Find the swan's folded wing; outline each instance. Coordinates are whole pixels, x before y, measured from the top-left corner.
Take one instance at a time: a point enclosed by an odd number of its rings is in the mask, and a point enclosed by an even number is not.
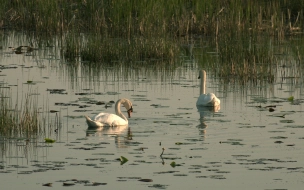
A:
[[[95,116],[93,117],[92,118],[93,121],[98,121],[103,123],[108,120],[109,120],[109,117],[112,117],[110,116],[115,114],[104,113],[100,113]]]
[[[219,106],[220,105],[220,101],[216,96],[215,94],[211,93],[209,93],[210,95],[211,100],[212,98],[211,103],[213,106]]]
[[[96,122],[99,122],[105,124],[103,125],[112,126],[126,125],[129,123],[117,115],[113,114],[103,113],[101,113],[97,115],[92,119]]]
[[[104,125],[102,123],[94,121],[90,118],[90,117],[86,116],[85,115],[86,121],[89,127],[96,128],[101,127]]]
[[[197,106],[218,106],[220,104],[220,100],[212,93],[207,93],[209,94],[204,94],[200,95],[197,101]]]

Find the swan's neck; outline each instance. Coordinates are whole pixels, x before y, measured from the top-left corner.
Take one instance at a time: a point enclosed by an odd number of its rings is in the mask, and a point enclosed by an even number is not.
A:
[[[200,88],[200,95],[203,94],[205,94],[206,78],[206,72],[205,71],[201,71],[200,76],[201,81]]]
[[[123,100],[124,99],[120,99],[120,100],[116,102],[115,106],[115,110],[116,114],[117,115],[126,121],[129,121],[127,119],[122,113],[120,109],[121,108],[121,104]]]

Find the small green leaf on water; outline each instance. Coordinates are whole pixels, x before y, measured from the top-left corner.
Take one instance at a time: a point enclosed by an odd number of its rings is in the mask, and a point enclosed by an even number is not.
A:
[[[56,141],[54,139],[46,138],[45,139],[45,143],[54,143]]]
[[[291,95],[288,99],[288,101],[293,101],[294,99],[293,95],[292,97]]]
[[[179,145],[184,144],[181,142],[177,142],[174,144]]]
[[[176,165],[177,164],[173,161],[173,163],[172,161],[170,165],[172,165],[170,166],[174,168]]]
[[[121,165],[122,165],[128,161],[128,159],[122,156],[120,157]]]

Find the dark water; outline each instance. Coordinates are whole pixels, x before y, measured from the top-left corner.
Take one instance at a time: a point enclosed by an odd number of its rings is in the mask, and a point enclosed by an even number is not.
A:
[[[1,86],[9,86],[14,99],[21,100],[27,92],[37,98],[42,110],[55,110],[60,112],[48,113],[46,131],[30,138],[19,136],[15,138],[0,137],[1,154],[0,161],[0,173],[3,189],[23,188],[39,189],[48,183],[57,188],[68,186],[78,189],[82,189],[88,186],[110,189],[152,189],[274,189],[299,189],[303,186],[304,156],[303,148],[304,132],[302,102],[302,78],[293,78],[293,68],[278,66],[278,74],[274,84],[263,83],[255,85],[224,84],[207,72],[207,92],[214,92],[221,101],[220,111],[215,112],[208,110],[197,110],[195,105],[199,92],[198,70],[201,69],[196,62],[186,57],[183,66],[173,71],[153,70],[138,68],[124,69],[108,67],[100,70],[84,68],[81,63],[72,66],[61,62],[54,47],[50,47],[34,51],[30,54],[13,54],[7,47],[25,42],[13,41],[3,45],[1,63]],[[134,112],[127,128],[110,128],[99,131],[88,131],[83,115],[91,115],[101,112],[114,113],[114,106],[96,105],[98,101],[115,101],[124,96],[133,102]],[[56,143],[45,143],[44,138],[56,139]],[[118,159],[122,156],[128,159],[124,164]],[[273,113],[268,110],[270,105],[275,106]],[[289,96],[294,96],[294,102],[288,100]],[[290,76],[282,79],[284,72]],[[31,84],[26,83],[30,80]]]

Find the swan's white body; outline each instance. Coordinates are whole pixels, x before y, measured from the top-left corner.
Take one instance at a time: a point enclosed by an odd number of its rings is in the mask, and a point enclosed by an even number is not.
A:
[[[115,110],[116,114],[104,113],[100,113],[92,117],[84,116],[86,117],[86,121],[88,125],[89,128],[97,128],[109,126],[113,127],[120,126],[124,126],[128,125],[128,120],[121,112],[120,107],[122,103],[127,110],[129,119],[131,116],[131,112],[133,112],[132,104],[130,100],[124,98],[118,100],[115,105]]]
[[[220,105],[220,100],[214,95],[216,94],[210,93],[205,94],[206,78],[206,72],[203,70],[202,69],[199,73],[199,78],[201,79],[200,90],[200,95],[196,103],[197,106],[216,107]]]

